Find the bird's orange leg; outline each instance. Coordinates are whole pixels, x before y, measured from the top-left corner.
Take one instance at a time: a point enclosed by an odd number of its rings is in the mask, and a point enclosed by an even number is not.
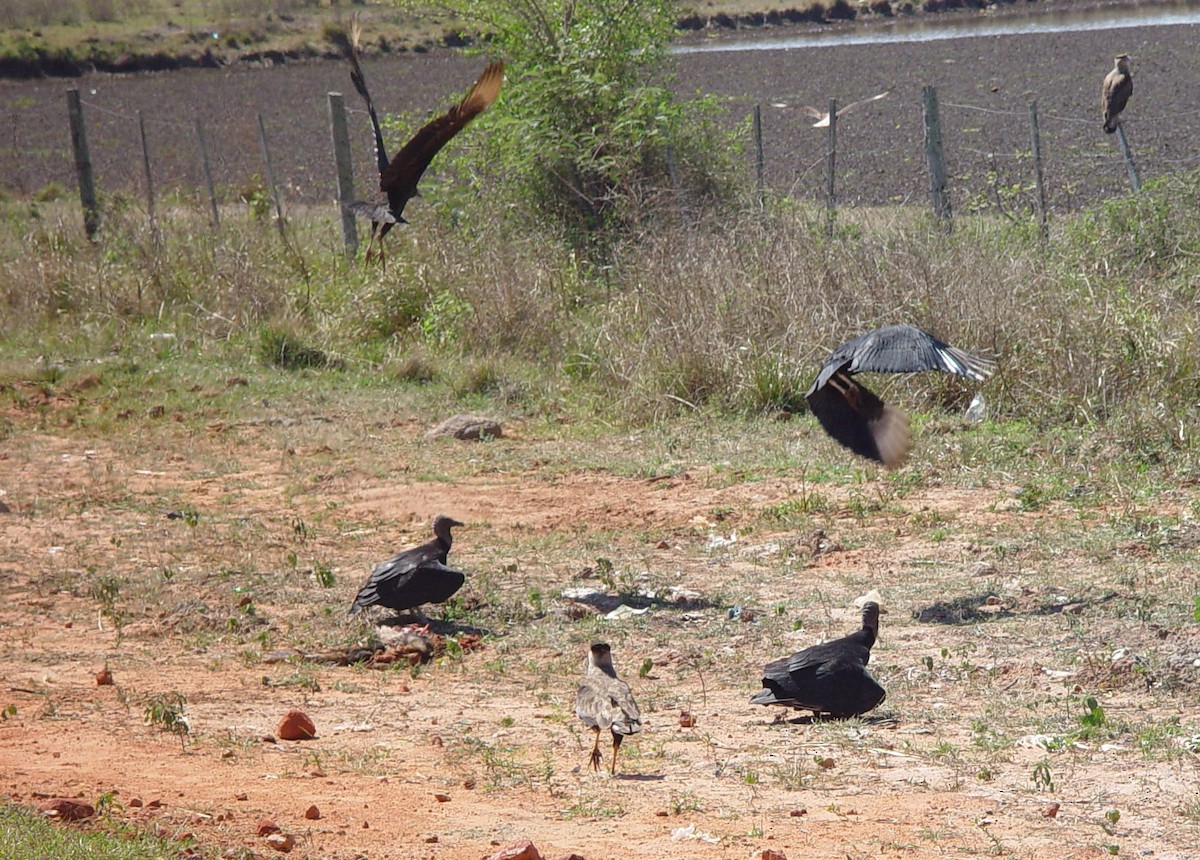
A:
[[[613,733],[613,746],[612,759],[610,765],[610,775],[615,776],[618,752],[623,739],[622,735]]]
[[[595,741],[593,749],[590,756],[590,769],[598,772],[602,757],[598,747],[599,745],[600,731],[599,727],[592,727],[595,737]]]

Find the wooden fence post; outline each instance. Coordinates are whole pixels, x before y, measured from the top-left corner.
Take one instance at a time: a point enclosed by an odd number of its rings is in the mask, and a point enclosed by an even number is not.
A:
[[[837,98],[830,98],[829,105],[828,145],[827,160],[826,183],[827,210],[826,215],[826,235],[832,238],[836,214],[835,175],[837,111]]]
[[[753,113],[753,133],[755,144],[756,186],[760,209],[765,207],[765,173],[761,105],[756,102]]]
[[[1031,141],[1032,153],[1034,162],[1040,238],[1044,241],[1048,238],[1048,226],[1045,189],[1044,184],[1042,154],[1041,156],[1038,110],[1038,104],[1036,99],[1030,102]]]
[[[261,148],[268,187],[274,204],[277,218],[277,226],[282,237],[284,236],[285,228],[284,220],[279,193],[274,177],[272,164],[261,112],[257,116]]]
[[[1139,177],[1123,127],[1119,122],[1117,125],[1116,132],[1131,185],[1135,193],[1140,191],[1141,186]]]
[[[936,88],[928,84],[923,90],[924,140],[925,150],[930,176],[930,194],[932,207],[935,215],[945,223],[947,230],[952,228],[950,200],[947,187],[946,167],[943,152]]]
[[[355,215],[344,207],[354,199],[352,156],[343,94],[336,92],[329,92],[327,96],[337,181],[337,201],[341,222],[343,241],[347,258],[353,259],[357,251],[358,241]]]
[[[138,109],[137,114],[138,123],[143,159],[143,165],[146,184],[146,192],[149,222],[152,231],[156,232],[157,228],[155,213],[155,198],[149,151],[143,112]]]
[[[214,230],[219,229],[220,219],[208,152],[201,121],[198,117],[195,121],[195,127],[210,206],[211,219]]]
[[[73,147],[86,235],[90,241],[95,241],[99,226],[100,218],[86,134],[85,120],[78,88],[67,89],[67,98],[71,138]]]

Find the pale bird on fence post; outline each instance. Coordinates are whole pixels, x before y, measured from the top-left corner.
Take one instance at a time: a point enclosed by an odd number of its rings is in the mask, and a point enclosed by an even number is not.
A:
[[[782,108],[796,108],[814,119],[813,127],[817,128],[830,126],[830,113],[808,105],[794,105],[784,102],[774,102],[771,107]],[[872,96],[848,104],[843,107],[838,108],[837,113],[838,118],[859,107],[884,98],[890,95],[891,89]]]
[[[1128,54],[1123,54],[1115,58],[1114,68],[1110,70],[1104,79],[1102,87],[1102,106],[1104,122],[1103,129],[1108,134],[1114,133],[1120,123],[1120,115],[1126,106],[1133,90],[1132,77],[1129,66],[1131,58]]]

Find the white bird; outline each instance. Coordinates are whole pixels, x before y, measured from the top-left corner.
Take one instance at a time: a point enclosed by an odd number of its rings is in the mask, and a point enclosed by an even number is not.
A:
[[[795,107],[814,119],[813,127],[828,127],[830,123],[830,113],[808,105],[791,105],[785,102],[772,103],[772,107],[781,108]],[[884,98],[890,95],[891,89],[870,97],[853,102],[843,107],[838,108],[836,115],[840,118],[845,114],[861,106]]]

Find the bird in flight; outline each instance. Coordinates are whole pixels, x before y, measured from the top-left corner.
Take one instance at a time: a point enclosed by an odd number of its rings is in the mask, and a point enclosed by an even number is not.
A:
[[[771,103],[773,107],[782,108],[794,107],[814,119],[813,127],[828,127],[830,123],[830,115],[828,111],[823,111],[815,107],[804,105],[794,105],[784,102]],[[890,95],[891,89],[838,108],[836,114],[839,118],[861,106],[880,100]]]
[[[1129,67],[1131,57],[1126,53],[1115,58],[1115,63],[1104,79],[1102,89],[1103,130],[1109,134],[1114,133],[1120,123],[1120,115],[1126,106],[1133,90],[1132,76]]]
[[[934,370],[956,374],[977,381],[984,381],[995,370],[994,362],[952,347],[929,334],[910,325],[893,325],[864,334],[839,346],[826,359],[817,377],[805,395],[810,408],[828,434],[855,453],[881,463],[889,469],[904,464],[912,445],[908,416],[901,410],[888,404],[852,377],[856,374],[866,372],[906,373]]]
[[[494,62],[489,64],[463,99],[443,114],[431,120],[418,130],[396,155],[389,161],[379,122],[358,57],[361,32],[356,20],[352,25],[348,45],[352,83],[365,102],[372,125],[379,172],[379,188],[385,198],[373,201],[354,201],[344,204],[346,209],[371,221],[371,234],[366,253],[366,261],[370,262],[373,244],[377,250],[382,266],[387,267],[382,240],[396,223],[407,223],[403,215],[407,202],[418,193],[418,182],[436,154],[475,117],[493,103],[499,95],[503,79],[504,63]]]

